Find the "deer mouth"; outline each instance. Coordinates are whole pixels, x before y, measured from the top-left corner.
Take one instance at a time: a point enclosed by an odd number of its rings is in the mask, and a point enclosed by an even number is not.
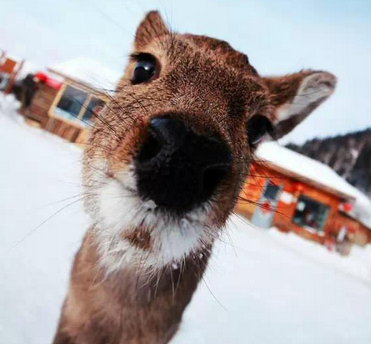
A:
[[[181,261],[201,248],[209,246],[218,234],[222,222],[219,218],[223,212],[218,197],[221,192],[219,188],[229,174],[231,167],[231,154],[226,144],[214,135],[204,136],[194,133],[182,120],[166,115],[151,120],[139,147],[130,162],[112,167],[108,161],[103,166],[97,167],[91,166],[91,170],[108,170],[98,183],[95,201],[90,211],[96,224],[104,257],[113,252],[117,255],[138,257],[145,252],[149,255],[152,266],[161,266]]]
[[[178,212],[170,211],[162,206],[157,205],[152,199],[145,199],[139,194],[135,163],[133,162],[124,170],[119,173],[111,174],[100,181],[93,208],[90,212],[96,225],[96,232],[101,253],[103,263],[109,271],[119,269],[119,262],[125,262],[129,259],[134,264],[140,264],[145,256],[146,264],[152,268],[158,268],[183,261],[187,257],[198,252],[204,247],[209,247],[218,233],[214,225],[215,215],[215,205],[213,201],[209,200],[187,211]]]

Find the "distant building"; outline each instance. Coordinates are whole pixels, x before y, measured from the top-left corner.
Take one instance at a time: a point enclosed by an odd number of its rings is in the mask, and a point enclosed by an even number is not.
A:
[[[24,62],[23,60],[15,58],[15,57],[7,55],[5,51],[0,51],[0,91],[7,93],[9,93],[16,79],[16,78],[23,66]]]
[[[48,69],[48,73],[38,73],[34,76],[37,83],[37,90],[33,95],[31,103],[21,109],[21,113],[28,119],[37,123],[40,127],[65,139],[71,142],[82,143],[86,141],[89,129],[94,119],[107,101],[121,75],[113,71],[93,60],[80,58],[78,59],[70,60],[55,66]]]
[[[328,246],[330,248],[337,248],[340,253],[345,254],[349,251],[351,242],[363,245],[371,241],[371,202],[360,192],[335,173],[332,169],[323,164],[285,148],[274,142],[266,142],[259,147],[256,154],[256,160],[252,165],[250,172],[235,211],[250,219],[252,223],[261,228],[277,227],[281,231],[294,232],[306,238]]]

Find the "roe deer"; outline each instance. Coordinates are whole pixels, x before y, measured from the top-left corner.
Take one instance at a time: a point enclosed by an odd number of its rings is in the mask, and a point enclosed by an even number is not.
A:
[[[226,42],[204,36],[173,33],[167,28],[158,12],[148,12],[136,31],[133,54],[112,98],[96,119],[84,157],[83,179],[86,190],[85,208],[93,221],[75,258],[69,289],[63,308],[54,344],[167,344],[177,331],[185,308],[189,303],[206,268],[212,247],[232,211],[247,174],[256,147],[273,129],[277,139],[289,132],[303,120],[321,103],[333,93],[337,79],[328,72],[307,70],[280,77],[262,77],[250,64],[247,56],[235,50]]]

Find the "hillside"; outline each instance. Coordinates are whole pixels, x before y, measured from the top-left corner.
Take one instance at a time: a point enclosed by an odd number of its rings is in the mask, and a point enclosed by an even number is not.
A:
[[[364,130],[322,139],[315,139],[307,141],[303,145],[289,144],[286,146],[295,151],[326,164],[333,168],[336,172],[361,191],[371,197],[371,128]]]

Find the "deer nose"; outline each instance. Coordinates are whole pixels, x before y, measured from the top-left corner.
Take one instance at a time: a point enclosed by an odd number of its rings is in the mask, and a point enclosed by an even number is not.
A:
[[[168,117],[151,119],[146,138],[142,145],[136,160],[136,168],[137,186],[139,194],[145,200],[153,200],[157,206],[171,212],[179,214],[185,213],[195,208],[210,199],[215,192],[217,187],[230,170],[231,164],[231,153],[225,142],[213,136],[204,136],[196,134],[181,120]]]

